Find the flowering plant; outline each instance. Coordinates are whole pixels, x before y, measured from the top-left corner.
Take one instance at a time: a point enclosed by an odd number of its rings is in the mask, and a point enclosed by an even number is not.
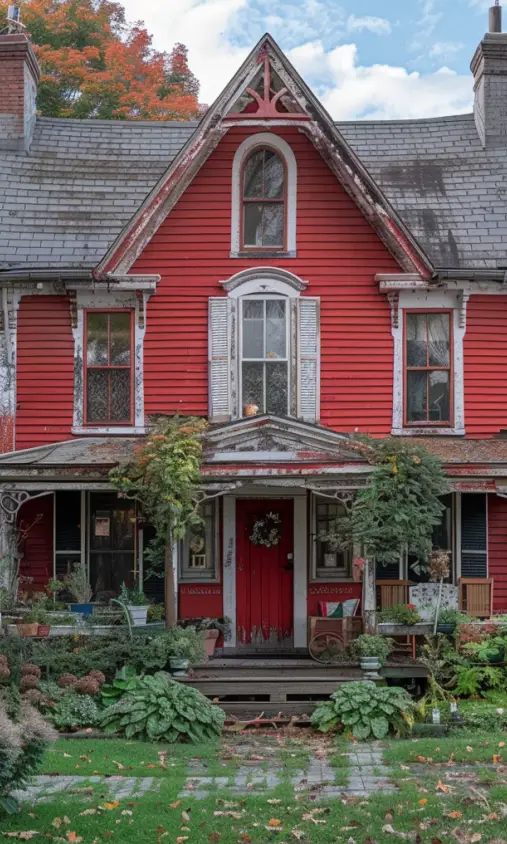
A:
[[[266,547],[272,547],[278,545],[280,541],[281,535],[280,527],[281,523],[281,519],[279,514],[273,512],[269,512],[263,517],[254,523],[250,537],[250,541],[256,545],[262,545]]]
[[[412,625],[421,621],[421,618],[414,604],[399,604],[383,610],[379,613],[379,617],[382,622],[391,622],[406,625]]]

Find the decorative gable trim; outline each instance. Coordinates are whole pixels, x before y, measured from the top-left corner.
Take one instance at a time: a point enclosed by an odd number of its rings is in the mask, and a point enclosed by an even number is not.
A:
[[[303,81],[270,35],[264,35],[237,73],[202,119],[194,133],[95,269],[94,276],[101,279],[109,273],[126,273],[131,267],[229,128],[234,125],[251,125],[269,127],[276,125],[298,126],[308,137],[329,167],[355,202],[404,271],[416,273],[427,279],[433,274],[432,264],[415,239],[343,137],[322,105]],[[302,114],[299,120],[280,113],[279,118],[251,115],[251,119],[231,119],[231,112],[238,99],[251,84],[266,57]]]
[[[245,295],[275,293],[288,296],[290,298],[296,297],[307,288],[308,283],[289,271],[274,267],[257,267],[243,270],[224,281],[220,282],[231,298],[238,298]]]

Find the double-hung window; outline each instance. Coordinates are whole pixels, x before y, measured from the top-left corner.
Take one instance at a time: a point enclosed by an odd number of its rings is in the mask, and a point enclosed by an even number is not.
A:
[[[242,196],[243,211],[242,218],[242,249],[283,249],[285,245],[285,194],[286,188],[285,169],[281,158],[275,151],[268,149],[256,149],[246,160],[243,173]]]
[[[289,404],[288,301],[285,297],[246,297],[241,300],[242,311],[241,320],[241,388],[243,415],[268,414],[287,417]]]
[[[202,519],[200,524],[193,526],[181,544],[181,552],[180,579],[188,581],[215,580],[217,576],[217,501],[210,501],[201,505],[199,512]]]
[[[132,423],[132,312],[127,310],[110,312],[89,310],[85,315],[85,358],[86,362],[85,375],[85,419],[87,425],[128,425]]]
[[[452,427],[452,409],[451,311],[427,312],[407,311],[405,317],[405,388],[406,392],[405,413],[406,425]]]

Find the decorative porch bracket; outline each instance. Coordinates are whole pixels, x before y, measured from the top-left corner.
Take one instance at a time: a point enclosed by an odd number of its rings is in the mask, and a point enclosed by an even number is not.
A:
[[[27,501],[46,496],[52,494],[52,490],[32,493],[24,490],[20,490],[12,488],[4,487],[0,492],[0,510],[7,524],[11,525],[15,524],[17,516],[22,505]]]

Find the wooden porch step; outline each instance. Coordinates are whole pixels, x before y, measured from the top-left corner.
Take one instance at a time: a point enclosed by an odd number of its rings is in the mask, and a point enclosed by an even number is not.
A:
[[[191,677],[180,680],[202,692],[206,696],[212,699],[216,698],[220,701],[220,705],[227,711],[229,702],[239,703],[248,702],[254,703],[262,708],[267,704],[297,703],[300,707],[304,704],[325,699],[342,683],[350,682],[358,678],[354,677],[335,676],[331,678],[317,676],[286,679],[278,677],[260,678],[256,676],[247,676],[243,674],[235,677]]]

